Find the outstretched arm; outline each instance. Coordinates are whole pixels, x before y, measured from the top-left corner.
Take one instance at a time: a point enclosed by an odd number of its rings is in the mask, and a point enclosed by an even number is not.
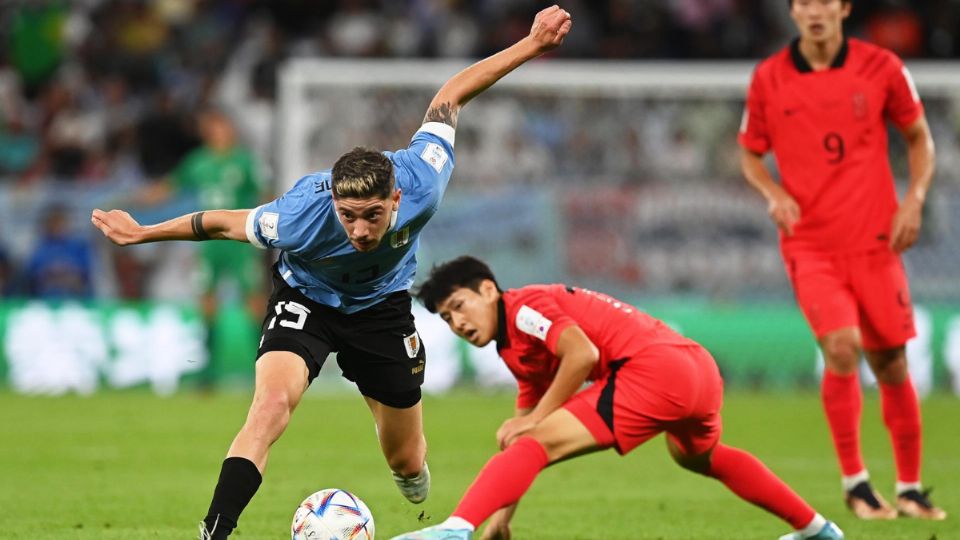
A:
[[[192,213],[157,224],[146,226],[141,225],[126,212],[121,210],[104,211],[97,209],[92,211],[91,221],[106,237],[116,244],[121,246],[171,240],[198,240],[227,239],[248,242],[245,229],[247,216],[252,210],[216,210]]]
[[[572,19],[568,12],[555,5],[541,11],[536,15],[529,35],[502,51],[476,63],[456,74],[443,85],[433,99],[424,118],[424,122],[439,122],[455,127],[460,108],[473,98],[491,86],[497,81],[524,63],[559,46],[572,26]]]

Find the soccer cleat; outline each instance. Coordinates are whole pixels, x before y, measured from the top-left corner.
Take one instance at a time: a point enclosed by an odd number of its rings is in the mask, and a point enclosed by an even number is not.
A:
[[[872,487],[868,481],[862,481],[852,489],[846,492],[845,497],[846,504],[857,518],[865,520],[891,520],[897,518],[897,510],[890,506]]]
[[[204,521],[199,522],[199,540],[212,540],[213,537],[211,532],[209,532]],[[217,529],[214,527],[214,531]]]
[[[224,539],[229,535],[230,531],[229,529],[218,529],[220,515],[218,514],[211,529],[208,529],[205,521],[201,520],[199,523],[199,540],[220,540]]]
[[[394,472],[392,473],[394,480],[403,496],[411,502],[415,504],[421,503],[426,499],[430,489],[430,474],[427,464],[424,462],[422,471],[417,476],[410,478],[405,478]]]
[[[417,531],[406,533],[394,537],[390,540],[471,540],[473,532],[468,529],[456,529],[440,528],[436,527],[430,527]]]
[[[841,529],[835,524],[833,522],[827,521],[821,530],[814,535],[805,537],[799,532],[794,532],[780,537],[779,540],[844,540],[845,536]]]
[[[915,489],[911,489],[899,494],[897,498],[897,510],[901,516],[932,520],[945,520],[947,515],[945,511],[940,508],[934,506],[929,499],[930,490],[919,491]]]

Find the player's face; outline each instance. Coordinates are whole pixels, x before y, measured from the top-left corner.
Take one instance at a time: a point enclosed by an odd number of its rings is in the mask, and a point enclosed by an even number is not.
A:
[[[377,248],[389,228],[392,214],[398,209],[401,195],[400,190],[396,190],[393,195],[384,199],[374,197],[361,199],[357,198],[348,198],[334,199],[334,203],[337,214],[351,244],[356,249],[361,252],[368,252]]]
[[[798,28],[801,39],[817,42],[822,42],[842,36],[842,22],[850,14],[851,3],[838,0],[793,0],[791,7],[791,16]]]
[[[437,312],[450,327],[453,332],[467,340],[474,346],[481,347],[486,345],[496,337],[498,330],[498,302],[500,295],[494,283],[488,279],[480,283],[479,291],[475,291],[469,288],[457,288],[445,299],[437,304]]]

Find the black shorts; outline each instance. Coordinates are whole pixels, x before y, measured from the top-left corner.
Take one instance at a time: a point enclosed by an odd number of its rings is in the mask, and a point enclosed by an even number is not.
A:
[[[273,272],[273,290],[262,327],[262,335],[257,358],[270,351],[287,351],[297,354],[307,363],[310,382],[317,376],[329,353],[337,352],[337,362],[345,378],[356,383],[361,393],[391,407],[408,408],[420,401],[425,365],[425,349],[416,330],[411,309],[411,298],[407,290],[392,293],[379,303],[356,313],[347,314],[313,301],[285,282],[279,275],[275,266]]]

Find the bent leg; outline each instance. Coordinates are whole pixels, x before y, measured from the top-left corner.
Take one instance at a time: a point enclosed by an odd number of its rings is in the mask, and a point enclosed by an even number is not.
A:
[[[385,405],[374,399],[364,396],[376,423],[378,436],[382,451],[391,470],[404,477],[412,477],[419,474],[423,468],[427,447],[426,440],[423,432],[422,413],[422,401],[408,408],[398,408]]]
[[[299,355],[286,351],[271,351],[263,355],[256,363],[256,377],[254,397],[245,422],[228,451],[228,457],[241,457],[252,461],[261,473],[265,469],[270,447],[282,434],[308,385],[308,369],[304,360]]]
[[[674,435],[668,433],[666,441],[671,455],[678,464],[691,471],[717,479],[739,497],[774,514],[790,524],[795,529],[803,529],[811,524],[817,515],[815,510],[753,455],[745,451],[719,444],[707,452],[696,455],[686,455]]]
[[[416,504],[422,503],[428,496],[430,488],[430,475],[425,459],[427,444],[423,433],[422,416],[422,404],[419,400],[411,407],[401,408],[386,405],[373,398],[364,396],[376,423],[378,437],[382,451],[392,472],[394,481],[405,498]]]
[[[553,412],[533,429],[510,446],[490,459],[480,472],[455,509],[452,516],[465,520],[476,528],[499,509],[516,503],[529,488],[540,471],[548,465],[567,458],[601,449],[587,428],[568,410],[562,408]]]

